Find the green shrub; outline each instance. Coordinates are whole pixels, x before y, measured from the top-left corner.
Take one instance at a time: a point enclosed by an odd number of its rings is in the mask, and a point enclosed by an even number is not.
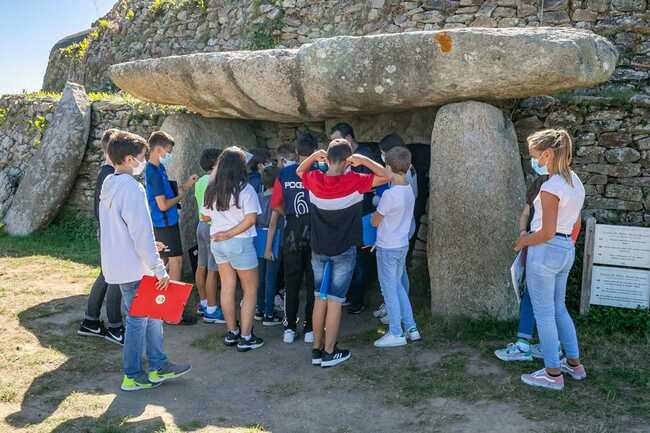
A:
[[[4,108],[0,107],[0,127],[2,127],[6,121],[8,117],[9,111],[7,108]]]
[[[252,50],[258,50],[271,49],[277,47],[280,43],[280,36],[275,34],[275,33],[284,27],[284,19],[281,14],[278,18],[260,23],[254,24],[250,29],[248,33],[248,40],[247,49]]]
[[[110,28],[112,22],[107,19],[100,19],[95,26],[84,39],[59,50],[63,56],[69,58],[74,61],[80,62],[85,57],[89,47],[95,41],[101,38],[105,31]]]
[[[199,9],[204,13],[207,11],[207,4],[206,0],[154,0],[149,6],[148,11],[153,14],[156,15],[165,11],[172,10],[178,10],[187,7],[195,7]]]

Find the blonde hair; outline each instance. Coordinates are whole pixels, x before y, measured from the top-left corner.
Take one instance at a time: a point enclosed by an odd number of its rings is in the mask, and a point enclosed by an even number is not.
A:
[[[550,163],[549,172],[560,175],[569,185],[573,187],[572,176],[570,167],[572,160],[572,140],[569,132],[564,129],[548,129],[536,132],[529,136],[527,140],[529,148],[542,152],[549,149],[554,153],[554,157]]]

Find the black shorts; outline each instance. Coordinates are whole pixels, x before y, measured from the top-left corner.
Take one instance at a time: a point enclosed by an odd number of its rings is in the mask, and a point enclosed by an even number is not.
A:
[[[164,227],[154,227],[154,235],[156,241],[161,242],[167,246],[167,248],[159,253],[161,257],[171,257],[182,256],[183,254],[179,225],[177,223],[176,225]]]

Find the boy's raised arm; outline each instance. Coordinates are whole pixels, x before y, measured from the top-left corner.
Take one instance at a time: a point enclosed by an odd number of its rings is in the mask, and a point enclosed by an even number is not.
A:
[[[327,157],[327,152],[321,149],[316,151],[302,162],[297,168],[296,173],[301,179],[305,173],[309,171],[310,167],[315,163],[313,162],[321,161],[325,161]]]
[[[363,166],[369,169],[374,175],[373,184],[372,186],[374,187],[388,183],[390,174],[387,169],[380,164],[367,157],[363,155],[358,154],[354,154],[348,158],[348,162],[355,167],[359,166]]]

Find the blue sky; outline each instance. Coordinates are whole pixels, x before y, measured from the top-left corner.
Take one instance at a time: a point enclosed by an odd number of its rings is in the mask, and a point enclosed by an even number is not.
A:
[[[19,93],[24,89],[28,91],[40,90],[51,48],[57,41],[66,36],[89,28],[91,23],[108,12],[116,0],[0,0],[0,62],[0,94]]]

